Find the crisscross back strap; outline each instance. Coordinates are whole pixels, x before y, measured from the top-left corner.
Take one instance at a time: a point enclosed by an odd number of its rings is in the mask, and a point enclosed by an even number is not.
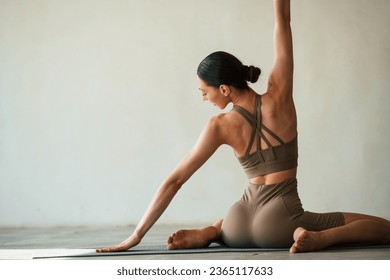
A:
[[[259,128],[260,126],[263,129],[269,134],[276,140],[281,144],[284,144],[284,141],[273,132],[267,127],[266,126],[262,124],[261,117],[261,95],[258,95],[259,100],[260,104],[259,106],[260,116],[259,118],[260,124]]]
[[[283,140],[279,138],[276,134],[262,124],[261,115],[261,96],[257,94],[254,109],[254,114],[252,114],[247,110],[241,106],[235,105],[233,106],[232,110],[236,111],[242,115],[248,122],[252,127],[252,132],[250,142],[246,150],[245,156],[248,157],[255,138],[255,135],[257,135],[257,150],[261,150],[261,138],[266,143],[268,148],[272,149],[273,148],[270,142],[260,129],[263,129],[281,144],[284,144]]]
[[[252,127],[252,131],[250,141],[245,153],[245,156],[248,156],[249,154],[255,138],[255,136],[257,129],[257,125],[256,120],[253,115],[249,113],[246,109],[240,106],[235,105],[232,109],[236,111],[242,115],[248,122]]]

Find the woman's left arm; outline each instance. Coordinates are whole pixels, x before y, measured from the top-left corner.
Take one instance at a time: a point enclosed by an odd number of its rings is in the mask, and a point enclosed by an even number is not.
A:
[[[275,19],[274,34],[274,63],[268,81],[268,90],[271,95],[280,100],[292,100],[293,80],[293,70],[294,66],[293,59],[293,48],[292,35],[290,23],[291,19],[290,10],[290,0],[274,0],[274,14]]]
[[[131,236],[120,244],[107,248],[97,249],[97,252],[110,252],[123,251],[135,246],[140,243],[142,239],[148,231],[164,212],[176,194],[184,183],[207,161],[223,142],[222,140],[219,117],[214,117],[208,121],[195,145],[189,153],[184,158],[173,171],[160,186],[155,194],[146,211]]]

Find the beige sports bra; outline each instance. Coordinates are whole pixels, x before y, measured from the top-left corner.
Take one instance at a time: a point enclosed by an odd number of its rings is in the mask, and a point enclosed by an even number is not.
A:
[[[237,157],[243,167],[246,174],[249,179],[259,176],[261,176],[280,171],[291,169],[297,167],[298,163],[298,147],[297,136],[291,141],[286,143],[268,128],[262,124],[261,115],[261,95],[257,95],[256,98],[254,112],[255,110],[255,115],[251,114],[249,111],[242,107],[237,105],[233,106],[232,110],[236,111],[244,117],[253,128],[251,136],[250,142],[243,157]],[[266,131],[269,135],[281,144],[273,147],[262,131]],[[257,146],[256,151],[251,154],[249,153],[254,142],[255,136],[257,141]],[[267,149],[261,149],[261,138],[267,145]]]

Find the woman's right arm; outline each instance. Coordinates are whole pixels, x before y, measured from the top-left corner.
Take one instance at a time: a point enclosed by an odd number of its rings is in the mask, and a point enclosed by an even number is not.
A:
[[[123,251],[135,246],[140,243],[143,237],[163,213],[183,184],[207,161],[223,142],[222,132],[220,128],[220,117],[213,117],[207,124],[203,130],[197,142],[193,148],[159,187],[148,207],[145,213],[132,234],[124,241],[117,245],[95,250],[98,252],[110,252]]]

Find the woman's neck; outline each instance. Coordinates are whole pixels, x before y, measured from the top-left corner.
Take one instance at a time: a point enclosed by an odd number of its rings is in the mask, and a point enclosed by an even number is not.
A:
[[[237,105],[246,108],[252,107],[257,94],[253,89],[249,88],[248,90],[242,90],[240,91],[236,90],[232,91],[230,95],[231,101],[234,104],[232,105]]]

